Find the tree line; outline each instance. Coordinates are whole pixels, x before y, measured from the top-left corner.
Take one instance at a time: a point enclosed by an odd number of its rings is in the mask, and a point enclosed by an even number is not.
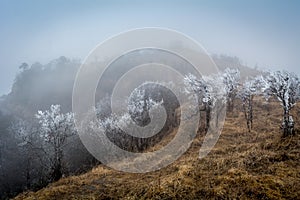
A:
[[[263,97],[267,100],[272,97],[277,98],[282,108],[282,122],[281,126],[284,137],[295,134],[295,122],[290,112],[300,98],[300,81],[297,75],[293,73],[285,71],[264,72],[263,74],[255,77],[248,77],[243,82],[240,78],[240,70],[227,68],[223,73],[202,77],[198,79],[192,74],[187,75],[184,80],[187,90],[186,90],[188,94],[196,95],[199,105],[199,112],[201,108],[206,111],[206,129],[209,127],[210,111],[214,105],[214,101],[222,96],[225,98],[227,105],[227,111],[232,113],[234,106],[235,108],[234,102],[237,98],[241,100],[244,114],[248,131],[250,132],[253,127],[253,107],[254,97],[257,96]],[[216,86],[223,88],[223,91],[220,90],[216,93],[214,89]]]

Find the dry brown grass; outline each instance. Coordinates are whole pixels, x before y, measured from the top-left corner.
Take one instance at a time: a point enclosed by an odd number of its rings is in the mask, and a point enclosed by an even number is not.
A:
[[[79,176],[66,177],[37,192],[26,192],[20,195],[15,199],[299,199],[300,195],[300,136],[299,132],[293,137],[282,139],[279,127],[281,118],[281,108],[277,102],[271,102],[269,106],[263,104],[260,99],[256,99],[254,126],[254,130],[249,134],[242,113],[237,110],[228,114],[222,134],[218,142],[210,154],[202,160],[198,159],[198,152],[204,136],[199,134],[188,151],[179,159],[169,166],[159,171],[143,174],[133,174],[118,172],[101,165],[87,173]],[[299,107],[293,109],[294,120],[300,125]]]

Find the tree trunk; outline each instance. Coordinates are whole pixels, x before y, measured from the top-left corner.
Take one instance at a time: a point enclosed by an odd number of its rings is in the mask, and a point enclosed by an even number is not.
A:
[[[249,121],[250,125],[249,127],[249,131],[250,133],[253,127],[253,95],[251,95],[249,99]]]
[[[206,123],[205,132],[207,132],[210,126],[211,112],[211,110],[210,105],[206,105]]]
[[[56,146],[55,151],[54,160],[52,172],[52,180],[55,181],[59,180],[62,176],[63,175],[62,170],[62,161],[63,153],[61,149],[57,147]]]
[[[283,137],[284,137],[288,136],[290,131],[288,130],[290,129],[289,126],[289,110],[285,108],[284,107],[284,111],[283,124]]]

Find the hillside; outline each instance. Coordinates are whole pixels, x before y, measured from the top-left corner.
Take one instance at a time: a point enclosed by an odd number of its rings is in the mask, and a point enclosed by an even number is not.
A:
[[[293,115],[296,122],[297,133],[294,137],[283,138],[279,128],[281,117],[281,109],[279,103],[272,101],[269,105],[256,98],[254,112],[254,129],[250,134],[247,131],[243,114],[238,107],[232,113],[228,113],[222,134],[218,142],[210,154],[202,160],[198,159],[198,153],[204,134],[200,132],[189,150],[178,160],[169,166],[158,171],[144,174],[133,174],[118,172],[101,165],[82,175],[66,177],[36,192],[26,192],[17,196],[15,200],[22,199],[297,199],[300,195],[300,136],[299,132],[300,122],[300,106],[293,108]]]
[[[220,70],[223,71],[227,68],[239,69],[237,70],[239,70],[241,74],[241,78],[244,79],[250,76],[250,77],[253,76],[261,75],[262,72],[260,70],[252,68],[246,65],[244,65],[240,59],[236,57],[233,57],[225,55],[211,55],[212,58],[215,63]]]
[[[24,138],[19,135],[16,130],[12,131],[11,126],[23,122],[28,136],[40,138],[40,134],[32,129],[38,128],[38,123],[34,115],[40,110],[44,111],[49,109],[51,105],[59,104],[63,113],[72,111],[72,91],[77,70],[80,65],[80,61],[62,56],[45,64],[35,63],[30,66],[24,63],[16,77],[10,93],[0,97],[0,172],[0,199],[4,199],[13,197],[22,192],[29,189],[34,190],[38,190],[51,182],[51,176],[48,176],[50,168],[49,161],[52,150],[51,149],[46,153],[39,148],[43,140],[33,140],[34,144],[27,145],[23,146]],[[64,148],[64,174],[68,175],[81,173],[91,169],[97,163],[94,158],[90,155],[82,144],[78,136],[76,135],[69,139],[68,143]],[[230,67],[240,69],[242,77],[252,74],[255,70],[242,65],[238,59],[226,56],[216,56],[215,61],[221,70]],[[102,81],[109,83],[113,78],[114,72]],[[96,101],[100,101],[104,94],[100,95],[101,91],[96,92]],[[32,146],[34,146],[34,154],[39,156],[32,156],[32,152],[28,153]]]

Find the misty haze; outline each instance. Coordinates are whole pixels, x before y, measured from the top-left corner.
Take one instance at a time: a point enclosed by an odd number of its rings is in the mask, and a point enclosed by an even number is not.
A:
[[[300,30],[299,13],[300,3],[296,1],[256,1],[242,2],[227,0],[223,2],[213,1],[133,1],[129,2],[115,1],[51,1],[36,2],[31,0],[26,2],[14,1],[0,1],[0,10],[0,199],[210,199],[298,199],[300,195],[300,60],[298,54],[300,50]],[[176,41],[170,33],[170,44],[162,39],[171,50],[154,46],[160,41],[160,34],[147,35],[144,49],[131,44],[144,39],[121,40],[123,35],[131,31],[156,33],[172,32],[183,40]],[[207,64],[200,66],[209,70],[201,72],[194,62],[200,60]],[[115,55],[115,51],[125,49],[124,44],[132,49]],[[97,84],[94,88],[89,85],[97,77]],[[111,42],[114,48],[105,50]],[[146,42],[154,40],[153,47]]]

